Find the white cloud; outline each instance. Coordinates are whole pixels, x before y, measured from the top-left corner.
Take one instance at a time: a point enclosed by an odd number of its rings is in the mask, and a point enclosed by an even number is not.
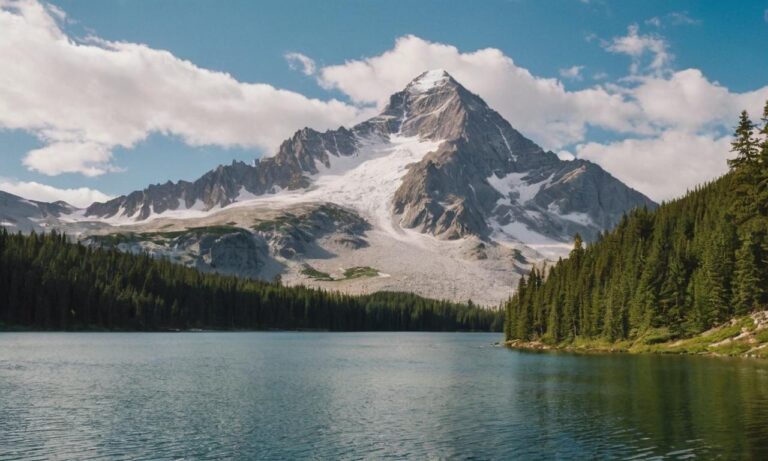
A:
[[[633,24],[628,27],[627,35],[613,38],[612,40],[603,44],[604,48],[608,51],[615,53],[629,55],[633,61],[630,67],[630,73],[633,75],[641,74],[643,59],[646,55],[650,55],[651,59],[647,66],[648,69],[655,74],[659,74],[666,70],[674,56],[669,51],[667,42],[661,37],[654,34],[640,34],[638,24]]]
[[[574,66],[567,68],[560,69],[559,71],[560,77],[578,81],[583,79],[582,75],[582,71],[585,66],[581,65],[574,65]]]
[[[110,42],[91,37],[80,41],[68,37],[58,25],[67,15],[30,0],[18,3],[0,2],[0,128],[25,130],[34,134],[46,144],[28,153],[23,162],[29,168],[48,175],[76,172],[92,176],[115,171],[111,151],[116,147],[130,148],[153,133],[174,135],[191,145],[239,146],[272,149],[299,127],[310,126],[319,129],[348,125],[373,114],[372,104],[383,108],[391,94],[403,89],[409,81],[429,68],[445,68],[468,89],[480,95],[511,124],[544,147],[558,151],[568,149],[613,169],[621,178],[653,196],[666,196],[666,188],[646,180],[641,168],[623,170],[614,162],[631,152],[640,153],[656,147],[661,152],[675,151],[683,165],[698,163],[703,152],[716,152],[743,107],[757,115],[768,94],[768,87],[736,94],[692,68],[675,72],[670,68],[673,58],[665,39],[658,34],[641,34],[638,25],[630,26],[626,35],[601,44],[608,51],[631,57],[631,79],[599,84],[577,91],[568,91],[558,79],[534,75],[494,47],[464,53],[453,46],[406,35],[396,40],[393,48],[377,55],[317,69],[312,58],[296,53],[285,56],[298,70],[315,76],[323,87],[341,91],[354,102],[322,101],[264,84],[239,82],[226,73],[202,69],[167,52],[136,43]],[[675,170],[664,170],[681,178],[668,186],[681,192],[698,180],[715,177],[725,166],[712,161],[696,166],[696,174],[680,176]],[[604,145],[585,143],[588,128],[597,127],[617,137],[629,136],[639,138]],[[583,76],[581,67],[564,69],[564,77]],[[686,147],[681,139],[694,140],[696,147]]]
[[[113,197],[96,190],[84,187],[68,189],[62,189],[36,182],[28,182],[0,179],[0,190],[28,199],[33,200],[47,202],[53,202],[62,200],[78,207],[85,207],[95,202],[103,202],[109,200]]]
[[[645,24],[650,25],[656,27],[661,27],[662,23],[661,18],[657,17],[653,17],[648,19],[645,21]]]
[[[314,60],[300,53],[294,52],[288,53],[284,56],[288,63],[290,68],[294,70],[299,70],[305,75],[309,76],[314,74],[316,70],[316,65]]]
[[[676,12],[672,12],[667,15],[669,22],[673,25],[696,25],[701,23],[701,21],[690,16],[687,11],[680,11]]]
[[[103,144],[88,142],[53,142],[49,145],[28,152],[23,161],[24,165],[31,169],[47,175],[55,175],[63,173],[80,173],[86,176],[97,176],[109,172],[120,171],[115,167],[111,165],[112,156],[107,146]]]
[[[733,93],[718,83],[709,81],[699,69],[686,69],[672,74],[667,78],[644,78],[639,85],[631,90],[632,96],[640,106],[645,116],[649,121],[662,128],[680,128],[692,131],[715,128],[729,129],[735,123],[737,114],[744,108],[754,115],[758,114],[768,96],[768,87],[745,93]]]
[[[668,198],[722,173],[726,168],[725,158],[729,152],[728,138],[740,110],[744,108],[757,115],[768,96],[768,86],[750,92],[736,93],[709,79],[699,69],[687,69],[675,72],[670,69],[648,75],[636,74],[627,82],[601,84],[577,91],[567,91],[558,80],[536,76],[518,66],[498,49],[489,48],[465,53],[450,45],[430,42],[414,36],[398,38],[393,48],[378,55],[318,69],[318,80],[323,87],[339,89],[357,103],[386,105],[389,95],[402,89],[411,79],[430,68],[444,68],[470,90],[478,94],[515,127],[538,143],[567,157],[563,149],[582,143],[578,149],[568,149],[603,166],[626,182],[655,198]],[[616,40],[609,45],[633,58],[656,53],[657,69],[665,67],[672,58],[662,37],[641,35],[631,27],[627,40]],[[586,143],[587,127],[598,127],[619,138],[628,137],[633,139],[610,144]],[[634,159],[649,159],[646,169]]]
[[[653,17],[645,21],[645,24],[660,28],[666,25],[676,26],[681,25],[692,25],[701,24],[700,20],[692,18],[687,11],[677,11],[666,14],[662,17]]]
[[[441,68],[446,70],[467,88],[481,96],[514,126],[547,148],[554,149],[583,140],[588,123],[608,129],[624,132],[637,130],[634,119],[641,114],[637,106],[627,102],[622,94],[614,94],[599,86],[575,92],[566,91],[561,82],[556,79],[533,76],[527,69],[518,66],[500,50],[491,48],[465,53],[450,45],[432,42],[410,35],[396,39],[394,48],[379,55],[321,68],[318,72],[320,84],[326,88],[337,88],[359,104],[376,104],[383,108],[391,94],[401,90],[416,76],[428,69]]]
[[[730,136],[717,137],[710,135],[698,135],[683,131],[670,130],[655,138],[647,139],[628,139],[609,144],[589,143],[577,146],[576,155],[580,158],[594,161],[618,178],[630,186],[641,191],[656,201],[667,200],[679,196],[687,190],[723,174],[727,171],[727,160],[730,156]]]
[[[71,172],[95,175],[113,171],[110,151],[116,147],[130,148],[152,133],[175,135],[190,145],[212,145],[272,149],[295,130],[305,126],[324,129],[357,121],[366,113],[360,109],[336,100],[322,101],[264,84],[239,82],[228,74],[203,69],[166,51],[154,49],[142,44],[104,41],[97,38],[76,41],[66,35],[56,22],[67,16],[61,11],[31,0],[12,2],[0,1],[0,128],[19,129],[33,133],[48,145],[29,153],[24,162],[28,167],[50,175]]]

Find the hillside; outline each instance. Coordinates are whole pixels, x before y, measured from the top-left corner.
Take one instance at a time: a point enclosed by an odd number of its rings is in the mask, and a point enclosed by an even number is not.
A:
[[[631,212],[612,230],[585,247],[579,236],[569,257],[548,268],[533,271],[521,280],[518,291],[507,304],[505,331],[507,340],[523,346],[531,342],[558,346],[623,343],[624,349],[671,342],[701,334],[713,327],[764,309],[768,300],[768,112],[767,104],[760,128],[754,126],[745,111],[742,115],[732,145],[737,157],[729,163],[732,169],[727,175],[655,210],[639,209]],[[734,337],[742,330],[732,328]]]
[[[153,185],[86,208],[65,213],[55,223],[41,222],[36,231],[56,229],[91,245],[168,258],[203,271],[270,281],[278,275],[286,285],[305,285],[352,294],[367,294],[382,291],[412,292],[421,296],[495,306],[507,299],[519,277],[535,264],[567,253],[572,235],[577,232],[589,240],[617,224],[624,213],[636,207],[656,207],[654,202],[617,179],[596,164],[582,159],[564,160],[525,137],[488,104],[442,70],[426,71],[390,97],[380,114],[355,125],[321,132],[308,128],[299,129],[274,152],[251,163],[236,162],[213,169],[196,180]],[[358,267],[372,268],[363,277],[343,278],[343,273]],[[11,216],[2,224],[12,231],[20,229],[20,222]],[[333,277],[314,277],[307,266]]]
[[[316,329],[340,331],[446,331],[467,330],[500,331],[501,312],[443,301],[430,300],[406,293],[382,293],[357,297],[302,287],[285,287],[277,283],[268,283],[204,273],[161,259],[109,250],[96,249],[68,242],[66,237],[60,234],[36,235],[10,234],[0,228],[0,327],[7,329],[66,330],[100,329],[115,330],[222,329]]]

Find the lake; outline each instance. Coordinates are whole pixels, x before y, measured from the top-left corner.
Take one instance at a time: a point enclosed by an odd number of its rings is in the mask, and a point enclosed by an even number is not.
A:
[[[768,363],[750,360],[676,356],[630,355],[581,356],[558,353],[524,353],[491,346],[501,335],[478,333],[200,333],[0,333],[0,459],[436,459],[643,459],[736,458],[768,459]]]

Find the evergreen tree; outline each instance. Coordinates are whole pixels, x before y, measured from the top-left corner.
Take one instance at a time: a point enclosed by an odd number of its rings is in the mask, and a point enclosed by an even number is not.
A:
[[[573,340],[578,337],[604,337],[613,341],[627,339],[634,340],[654,336],[654,329],[677,336],[699,333],[735,315],[742,315],[768,306],[768,106],[767,102],[758,136],[746,112],[741,114],[732,145],[738,156],[730,163],[732,171],[716,181],[695,188],[681,198],[664,204],[656,210],[638,209],[630,211],[613,231],[601,234],[597,241],[585,247],[580,237],[574,239],[574,248],[567,259],[558,261],[545,276],[540,271],[533,271],[524,284],[524,293],[514,293],[507,313],[507,324],[528,323],[529,312],[533,313],[533,327],[515,329],[511,334],[555,343]]]
[[[146,255],[135,255],[70,243],[62,234],[32,235],[10,234],[0,227],[0,327],[18,327],[55,330],[95,328],[129,330],[157,330],[191,328],[226,329],[285,329],[306,328],[330,330],[411,330],[444,331],[466,330],[501,331],[503,320],[502,311],[439,300],[425,299],[409,293],[382,292],[364,296],[352,296],[304,287],[286,287],[279,284],[204,273],[162,259],[158,260]]]
[[[762,261],[760,245],[756,243],[753,234],[749,233],[743,240],[741,245],[736,254],[735,266],[734,297],[734,301],[735,309],[737,314],[744,314],[758,308],[764,297],[765,291],[761,269]]]
[[[738,124],[735,131],[735,137],[731,144],[732,148],[731,151],[737,154],[735,158],[728,161],[729,165],[733,169],[753,164],[756,162],[759,154],[759,143],[755,136],[755,125],[751,120],[746,110],[741,112]]]

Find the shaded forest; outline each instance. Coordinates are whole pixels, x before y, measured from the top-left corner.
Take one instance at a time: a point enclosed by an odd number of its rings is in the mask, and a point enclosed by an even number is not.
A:
[[[519,288],[506,305],[505,337],[509,340],[537,340],[553,344],[574,341],[581,338],[615,341],[642,339],[650,343],[695,335],[731,318],[765,308],[768,303],[768,103],[759,126],[754,124],[746,112],[741,114],[732,144],[736,157],[729,161],[730,172],[721,178],[687,193],[684,197],[664,204],[656,210],[636,209],[624,217],[617,228],[600,236],[596,242],[585,246],[578,235],[569,257],[548,268],[535,269],[520,281]]]
[[[71,242],[62,234],[29,235],[9,234],[4,228],[0,233],[0,327],[53,330],[105,329],[110,330],[233,329],[317,329],[337,331],[502,331],[503,312],[463,304],[427,299],[412,294],[384,292],[361,296],[353,296],[302,287],[286,287],[279,284],[204,273],[145,255],[136,255],[85,246]]]

